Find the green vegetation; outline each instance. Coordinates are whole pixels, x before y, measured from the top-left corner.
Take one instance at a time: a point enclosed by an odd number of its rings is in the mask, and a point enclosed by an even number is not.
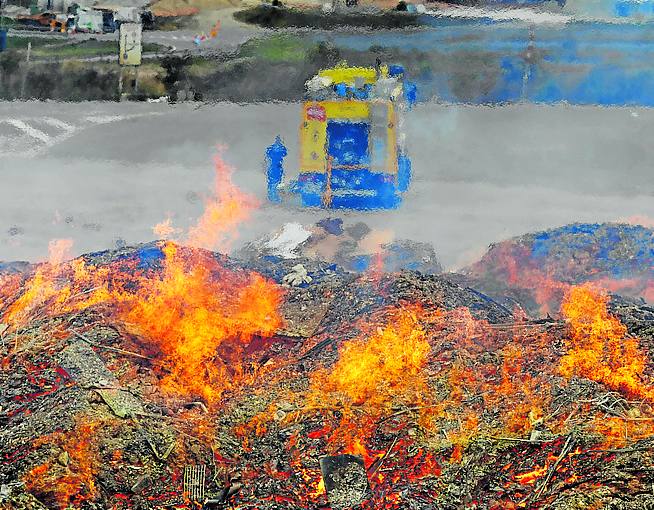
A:
[[[170,49],[168,46],[155,43],[143,43],[142,48],[142,53],[164,53]]]
[[[53,43],[52,39],[43,37],[14,36],[10,35],[7,39],[7,48],[10,49],[25,50],[28,45],[30,41],[33,49],[37,47],[45,46]]]
[[[118,66],[113,63],[76,61],[58,62],[34,62],[26,67],[21,55],[16,49],[0,53],[0,66],[3,70],[8,67],[6,74],[0,75],[0,98],[4,100],[27,99],[49,99],[62,101],[114,100],[117,98]]]
[[[239,52],[241,57],[252,57],[273,63],[286,62],[290,63],[303,61],[307,58],[309,51],[314,45],[298,37],[286,35],[274,35],[269,37],[252,39],[242,45]]]
[[[0,28],[5,29],[13,28],[16,24],[15,20],[14,19],[3,16],[1,17],[0,18]]]
[[[203,58],[196,57],[188,67],[188,72],[189,76],[196,77],[206,77],[211,75],[216,72],[219,66],[217,62],[211,59]]]
[[[108,56],[117,55],[118,51],[118,43],[115,41],[100,41],[92,39],[76,42],[63,41],[52,38],[40,37],[16,36],[9,36],[7,45],[9,49],[23,50],[27,49],[28,42],[32,43],[32,56],[38,58],[82,58],[100,56]],[[143,53],[161,53],[167,51],[168,47],[166,46],[154,43],[145,43],[143,46]]]
[[[71,44],[43,46],[33,50],[32,54],[36,57],[62,58],[79,57],[88,57],[117,54],[118,50],[118,45],[116,41],[99,41],[91,39],[87,41]]]
[[[157,63],[153,62],[142,64],[139,70],[139,87],[138,85],[139,94],[145,98],[149,97],[154,98],[160,97],[166,95],[166,89],[161,79],[163,68]]]

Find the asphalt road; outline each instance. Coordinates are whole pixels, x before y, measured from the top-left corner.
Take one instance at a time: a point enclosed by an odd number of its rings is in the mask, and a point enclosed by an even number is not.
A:
[[[45,258],[50,238],[73,238],[76,254],[155,238],[150,227],[169,216],[176,227],[187,228],[202,211],[202,198],[212,179],[212,154],[222,145],[225,159],[235,167],[234,181],[261,199],[261,207],[241,230],[241,243],[288,221],[314,221],[330,215],[362,220],[394,237],[432,242],[445,266],[451,269],[476,259],[490,243],[518,234],[577,221],[611,221],[636,217],[654,224],[654,150],[646,135],[654,130],[654,110],[642,109],[520,105],[494,108],[429,104],[419,106],[406,116],[407,143],[414,167],[414,180],[402,206],[396,211],[357,213],[300,210],[265,203],[264,150],[279,133],[289,147],[288,172],[297,171],[297,132],[300,104],[217,105],[108,103],[63,104],[30,102],[0,104],[0,260]]]

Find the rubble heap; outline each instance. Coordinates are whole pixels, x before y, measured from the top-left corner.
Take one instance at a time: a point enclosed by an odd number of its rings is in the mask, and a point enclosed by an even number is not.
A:
[[[0,506],[13,509],[71,508],[92,509],[226,508],[244,510],[345,508],[386,509],[640,509],[654,506],[654,382],[649,351],[654,341],[654,310],[638,302],[610,297],[589,286],[567,288],[559,314],[544,320],[529,320],[476,291],[442,277],[414,272],[356,274],[317,260],[272,258],[242,262],[205,250],[161,242],[7,271],[0,276],[0,424]]]
[[[518,304],[531,314],[557,311],[566,292],[571,286],[591,282],[608,290],[622,295],[641,298],[654,304],[654,230],[638,225],[606,223],[602,224],[573,224],[545,231],[527,234],[492,245],[481,260],[463,270],[464,276],[453,274],[453,280],[476,288],[505,304]]]
[[[372,268],[386,272],[396,272],[406,269],[428,274],[438,274],[443,271],[432,244],[402,239],[396,240],[390,231],[381,231],[373,229],[363,222],[346,223],[340,218],[326,218],[313,225],[302,225],[298,223],[286,223],[279,230],[247,244],[236,253],[236,257],[255,262],[263,257],[273,257],[286,259],[305,258],[334,263],[351,272],[363,272]]]

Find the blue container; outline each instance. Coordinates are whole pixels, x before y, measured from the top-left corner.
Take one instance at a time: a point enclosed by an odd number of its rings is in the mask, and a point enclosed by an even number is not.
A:
[[[5,29],[0,29],[0,52],[5,50],[7,47],[7,30]]]

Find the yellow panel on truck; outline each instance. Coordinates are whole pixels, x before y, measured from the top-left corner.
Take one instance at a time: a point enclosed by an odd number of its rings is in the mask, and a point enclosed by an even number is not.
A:
[[[360,121],[369,122],[370,116],[370,106],[367,102],[351,100],[347,101],[323,101],[317,102],[311,101],[304,104],[302,121],[299,134],[300,144],[300,170],[304,172],[324,172],[326,164],[326,130],[328,120],[360,122]]]
[[[324,172],[326,161],[325,147],[326,141],[326,122],[314,120],[305,120],[301,126],[300,131],[301,150],[300,165],[300,170],[304,172]]]
[[[373,84],[377,79],[377,73],[374,68],[356,67],[336,67],[334,68],[319,71],[318,76],[331,80],[331,83],[343,83],[352,87],[358,79],[364,83]]]
[[[355,121],[368,120],[370,115],[370,106],[368,102],[355,100],[347,100],[343,101],[324,101],[320,103],[325,110],[327,120],[348,120]]]
[[[324,172],[326,163],[325,145],[326,143],[326,112],[324,107],[318,102],[308,102],[304,104],[302,122],[300,126],[299,141],[300,139],[300,170],[304,172]]]

